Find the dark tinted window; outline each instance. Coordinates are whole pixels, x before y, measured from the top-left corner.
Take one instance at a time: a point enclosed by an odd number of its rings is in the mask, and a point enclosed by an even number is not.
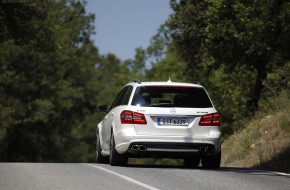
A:
[[[127,90],[128,90],[129,86],[127,86],[123,88],[118,94],[114,100],[110,108],[110,110],[120,105],[122,105],[122,103],[126,94]]]
[[[128,105],[129,101],[133,88],[132,86],[128,86],[128,89],[125,95],[122,105]]]
[[[194,108],[203,108],[212,107],[212,104],[207,94],[203,88],[194,87],[180,86],[144,86],[142,87],[138,87],[135,92],[132,102],[132,105],[139,105],[145,107],[173,107]]]

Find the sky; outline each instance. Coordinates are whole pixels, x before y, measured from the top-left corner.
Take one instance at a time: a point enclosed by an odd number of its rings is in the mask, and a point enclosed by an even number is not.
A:
[[[123,60],[134,58],[136,48],[140,47],[145,48],[150,44],[151,37],[156,34],[160,25],[164,23],[173,12],[171,9],[169,4],[170,0],[88,0],[86,7],[87,12],[95,14],[95,27],[96,35],[92,36],[95,46],[99,48],[99,53],[102,55],[109,53],[115,54],[119,59]]]

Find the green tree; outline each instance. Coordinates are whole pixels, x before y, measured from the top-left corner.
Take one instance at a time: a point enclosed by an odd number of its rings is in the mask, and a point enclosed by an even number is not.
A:
[[[263,81],[266,77],[268,72],[277,66],[285,64],[289,59],[289,54],[286,49],[289,49],[289,14],[290,16],[289,2],[272,0],[254,1],[248,1],[210,0],[206,1],[184,0],[172,1],[172,7],[175,13],[168,20],[167,25],[170,29],[174,47],[181,56],[186,61],[193,76],[207,85],[212,93],[214,89],[222,97],[216,100],[218,107],[230,107],[228,103],[233,103],[234,110],[238,110],[241,105],[246,105],[245,110],[241,109],[243,114],[253,113],[257,109],[259,100],[263,87]],[[223,103],[223,98],[229,95],[233,97],[228,97]],[[229,117],[235,116],[235,114],[230,114]],[[229,114],[233,111],[227,110]],[[217,84],[219,80],[222,84]],[[225,109],[222,113],[227,113]],[[241,73],[236,76],[237,72]],[[215,77],[219,78],[217,81]],[[240,96],[242,100],[239,101]]]
[[[135,59],[125,61],[125,64],[132,74],[131,75],[132,78],[136,78],[141,80],[152,81],[166,81],[170,78],[172,81],[176,81],[185,82],[189,80],[189,77],[187,77],[186,68],[186,64],[174,50],[170,47],[171,41],[170,37],[168,33],[168,29],[163,23],[158,29],[156,35],[152,36],[149,46],[143,49],[143,48],[136,48]]]
[[[113,54],[108,54],[106,55],[101,57],[101,61],[97,63],[96,67],[98,71],[98,75],[97,75],[99,83],[100,89],[101,89],[99,93],[98,100],[101,104],[105,104],[108,105],[112,103],[113,99],[125,84],[131,80],[132,80],[132,75],[129,69],[126,64],[127,63],[124,63]]]
[[[53,161],[57,162],[66,161],[81,161],[85,159],[81,154],[87,150],[78,148],[80,144],[86,143],[75,130],[78,127],[84,126],[87,118],[95,112],[98,89],[94,87],[97,82],[95,64],[99,59],[97,50],[88,39],[93,31],[92,22],[94,17],[85,13],[84,6],[85,2],[60,0],[62,1],[34,1],[30,3],[2,6],[0,10],[0,23],[1,27],[0,38],[0,65],[1,69],[0,78],[0,89],[1,93],[0,104],[0,117],[5,119],[1,120],[0,132],[1,150],[0,160],[5,161]]]
[[[288,63],[281,67],[277,68],[272,72],[267,75],[267,79],[264,83],[265,86],[270,90],[272,94],[277,95],[283,90],[286,90],[290,92],[290,62],[288,62]]]
[[[168,51],[166,57],[153,64],[151,68],[146,72],[146,76],[148,80],[157,81],[166,81],[170,79],[171,81],[178,82],[190,82],[188,76],[186,72],[186,67],[187,69],[185,62],[180,59],[176,54],[177,53]]]

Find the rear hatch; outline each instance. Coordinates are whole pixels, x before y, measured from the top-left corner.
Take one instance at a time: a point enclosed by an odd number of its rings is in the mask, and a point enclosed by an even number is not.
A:
[[[172,136],[194,137],[204,137],[209,135],[210,131],[210,127],[206,126],[199,126],[199,122],[201,117],[200,112],[207,113],[211,113],[214,111],[211,109],[204,109],[201,112],[199,109],[177,108],[154,108],[156,109],[148,108],[143,108],[141,111],[140,108],[134,106],[131,111],[140,112],[140,111],[144,114],[147,122],[147,125],[138,124],[134,124],[135,130],[136,133],[141,135]]]
[[[199,126],[199,122],[202,115],[216,112],[204,88],[193,86],[157,85],[152,85],[150,86],[141,86],[136,89],[132,102],[131,111],[132,111],[144,114],[147,124],[134,124],[136,133],[141,135],[164,136],[183,136],[184,138],[189,137],[204,137],[209,135],[211,127]]]

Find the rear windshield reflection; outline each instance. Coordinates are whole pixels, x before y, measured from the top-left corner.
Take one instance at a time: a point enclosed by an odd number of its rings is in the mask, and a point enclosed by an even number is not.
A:
[[[207,94],[203,88],[194,87],[166,86],[144,86],[142,87],[138,87],[135,92],[132,102],[132,105],[146,107],[171,107],[192,108],[205,108],[212,107],[212,104]]]

